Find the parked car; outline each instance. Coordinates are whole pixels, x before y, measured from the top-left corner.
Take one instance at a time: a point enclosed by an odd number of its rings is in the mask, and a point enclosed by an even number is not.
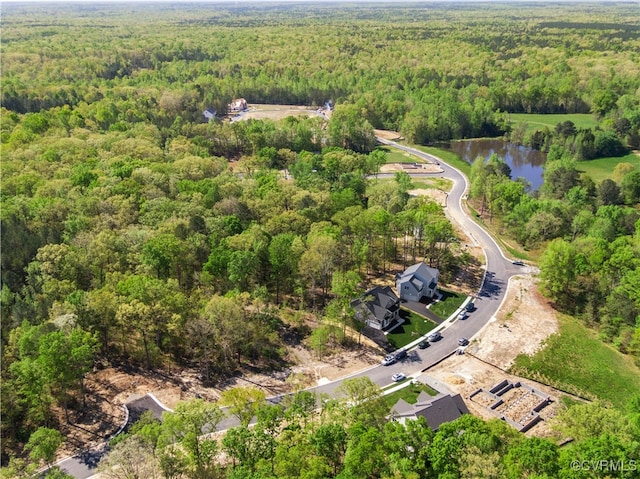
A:
[[[524,262],[519,260],[517,260],[512,262],[513,265],[524,266]]]
[[[469,340],[467,338],[463,337],[458,340],[458,344],[461,346],[465,346],[469,344]]]
[[[421,349],[426,349],[428,346],[429,348],[429,343],[427,340],[423,340],[418,343],[418,348]]]
[[[392,376],[392,380],[395,382],[398,382],[404,380],[406,377],[407,376],[403,373],[397,373]]]
[[[395,355],[389,354],[383,359],[381,364],[385,366],[393,364],[396,360],[396,359]]]
[[[457,317],[458,320],[463,320],[467,318],[467,313],[466,311],[462,311]]]
[[[395,360],[398,361],[403,359],[407,356],[407,352],[403,349],[398,350],[395,355]]]
[[[465,307],[466,311],[468,312],[472,312],[475,308],[474,302],[472,301],[470,301]]]
[[[433,332],[427,338],[429,342],[434,342],[439,340],[442,339],[442,336],[440,332]]]

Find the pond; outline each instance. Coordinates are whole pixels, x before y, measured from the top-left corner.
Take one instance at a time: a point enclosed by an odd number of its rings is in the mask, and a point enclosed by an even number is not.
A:
[[[534,191],[539,189],[543,182],[543,166],[546,160],[546,154],[537,150],[498,139],[474,139],[472,140],[466,140],[452,141],[449,146],[449,150],[459,155],[462,159],[470,164],[479,156],[481,156],[487,159],[494,153],[501,157],[511,169],[511,175],[512,179],[523,178],[531,184],[531,190]]]

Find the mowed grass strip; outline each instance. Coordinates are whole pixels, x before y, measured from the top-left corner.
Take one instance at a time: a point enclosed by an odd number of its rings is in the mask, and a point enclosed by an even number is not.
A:
[[[527,122],[527,133],[542,129],[546,126],[553,130],[557,124],[567,121],[573,122],[578,129],[594,128],[599,124],[594,116],[590,114],[520,114],[512,113],[508,115],[512,126],[519,123]]]
[[[632,396],[640,393],[640,370],[631,359],[598,339],[595,332],[589,329],[572,317],[559,315],[559,333],[549,337],[544,347],[532,356],[518,355],[510,371],[514,374],[546,383],[568,392],[592,399],[599,399],[618,408],[625,408],[629,400]]]

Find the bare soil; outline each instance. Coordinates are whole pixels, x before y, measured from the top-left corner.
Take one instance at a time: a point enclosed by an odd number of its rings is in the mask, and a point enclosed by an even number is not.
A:
[[[454,393],[459,393],[473,414],[489,419],[497,417],[485,407],[492,401],[484,400],[481,394],[470,400],[469,396],[480,388],[487,389],[507,378],[513,382],[520,381],[531,385],[550,396],[554,401],[542,411],[541,415],[547,419],[555,415],[559,406],[558,402],[563,393],[547,386],[509,374],[507,371],[519,353],[532,354],[544,345],[544,340],[559,329],[555,311],[539,292],[533,275],[527,274],[511,278],[507,296],[499,313],[473,339],[463,355],[454,355],[431,369],[426,374],[444,385]],[[551,434],[547,422],[541,422],[529,431],[528,435],[547,436]],[[513,411],[514,420],[519,421],[520,408]],[[515,391],[511,394],[519,398],[524,392]]]
[[[324,116],[320,112],[321,110],[317,107],[308,106],[288,105],[250,104],[245,112],[239,112],[230,115],[233,121],[254,119],[268,119],[276,121],[291,116],[323,116],[329,119],[330,115],[330,110],[322,110]]]

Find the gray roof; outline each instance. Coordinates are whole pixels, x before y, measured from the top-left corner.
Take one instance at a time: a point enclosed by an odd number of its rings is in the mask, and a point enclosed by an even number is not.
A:
[[[425,281],[431,281],[435,280],[438,270],[434,268],[428,267],[424,262],[420,262],[409,267],[403,272],[398,275],[397,278],[400,279],[410,278],[416,274],[421,279]]]
[[[423,289],[424,283],[415,277],[414,277],[412,278],[411,278],[410,282],[415,286],[416,290],[420,291]]]
[[[378,321],[382,322],[388,312],[393,312],[399,309],[399,299],[393,290],[388,286],[382,287],[376,286],[365,293],[362,298],[354,300],[351,304],[354,309],[367,309]]]
[[[441,424],[452,421],[470,412],[459,394],[454,396],[441,394],[432,397],[423,392],[418,397],[416,404],[412,405],[401,399],[394,406],[392,410],[396,416],[412,418],[421,416],[424,417],[427,423],[433,430],[437,430]]]

